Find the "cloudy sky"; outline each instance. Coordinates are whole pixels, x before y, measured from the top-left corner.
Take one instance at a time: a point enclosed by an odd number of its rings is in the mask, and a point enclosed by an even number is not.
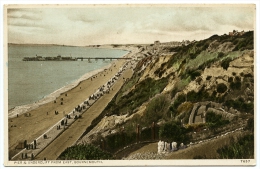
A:
[[[234,5],[230,6],[204,6],[200,7],[192,6],[175,6],[171,5],[163,6],[118,6],[64,6],[57,8],[57,6],[47,6],[43,7],[39,5],[34,7],[24,6],[20,8],[10,6],[7,10],[8,43],[25,43],[48,44],[59,44],[81,46],[85,45],[106,44],[153,43],[156,39],[162,42],[173,41],[180,41],[184,39],[193,40],[199,40],[207,38],[213,34],[217,34],[221,35],[233,30],[254,30],[254,6],[238,6]]]

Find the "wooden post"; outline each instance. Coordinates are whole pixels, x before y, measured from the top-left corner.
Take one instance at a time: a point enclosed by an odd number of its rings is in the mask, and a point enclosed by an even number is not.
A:
[[[21,154],[21,158],[23,159],[24,158],[24,154],[22,152]]]
[[[155,140],[155,123],[153,121],[152,126],[152,139]]]
[[[37,144],[36,140],[34,140],[34,149],[36,149],[36,144]]]
[[[136,142],[139,142],[139,139],[140,127],[138,123],[137,127],[136,131],[137,129]]]
[[[35,159],[34,158],[34,154],[32,152],[31,156],[31,160]]]
[[[27,148],[27,140],[25,140],[24,143],[24,148]]]

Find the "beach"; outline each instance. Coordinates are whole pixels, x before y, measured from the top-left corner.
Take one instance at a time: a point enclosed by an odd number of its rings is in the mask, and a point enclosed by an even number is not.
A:
[[[77,84],[71,87],[66,87],[62,89],[62,93],[58,96],[56,95],[50,99],[43,102],[32,108],[30,107],[21,114],[17,115],[13,114],[11,118],[8,119],[8,137],[9,157],[13,156],[22,149],[15,149],[19,142],[24,142],[25,139],[27,142],[31,142],[35,139],[42,135],[48,129],[59,121],[67,114],[72,111],[76,107],[83,102],[97,90],[101,86],[107,83],[119,70],[127,61],[125,60],[118,60],[113,62],[110,67],[103,70],[98,70],[94,76],[94,73],[85,77],[80,79]],[[125,57],[131,57],[136,53],[132,51]],[[122,84],[120,85],[115,85],[116,88],[113,87],[115,91],[119,90]],[[105,100],[106,95],[101,98]],[[59,112],[58,114],[55,114],[55,110]],[[84,130],[88,127],[85,125]],[[97,106],[96,109],[100,109]],[[99,115],[93,115],[94,117]],[[110,99],[106,101],[110,101],[111,97]]]

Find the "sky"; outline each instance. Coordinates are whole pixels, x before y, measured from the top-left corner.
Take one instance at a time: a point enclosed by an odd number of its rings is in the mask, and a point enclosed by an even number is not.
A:
[[[109,6],[99,5],[92,6],[90,5],[86,6],[82,5],[73,6],[63,5],[64,6],[47,5],[43,7],[39,5],[31,6],[10,6],[7,10],[7,19],[8,43],[22,43],[45,44],[55,44],[81,46],[90,45],[115,44],[150,44],[157,40],[163,42],[189,40],[198,40],[205,39],[215,34],[222,35],[233,30],[245,31],[254,30],[254,24],[255,10],[254,6],[244,6],[232,5],[219,6],[214,5],[208,6],[179,6],[169,5],[165,6],[153,5],[126,6],[126,5],[117,6],[113,5]]]

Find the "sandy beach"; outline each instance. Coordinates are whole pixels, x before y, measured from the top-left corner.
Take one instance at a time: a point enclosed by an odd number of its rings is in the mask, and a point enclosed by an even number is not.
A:
[[[68,113],[70,112],[78,105],[95,92],[98,88],[104,84],[117,73],[119,69],[127,60],[117,60],[108,68],[89,78],[80,82],[78,85],[68,91],[61,94],[60,96],[56,97],[55,101],[51,101],[38,106],[38,107],[28,111],[26,113],[22,114],[17,117],[9,118],[8,121],[8,137],[9,157],[11,157],[20,151],[22,149],[15,149],[19,142],[24,142],[24,140],[31,142],[38,137],[56,123],[61,119]],[[132,51],[127,57],[133,56],[135,52]],[[122,84],[115,86],[119,89]],[[55,111],[59,112],[56,116]],[[116,91],[118,89],[113,89]]]

